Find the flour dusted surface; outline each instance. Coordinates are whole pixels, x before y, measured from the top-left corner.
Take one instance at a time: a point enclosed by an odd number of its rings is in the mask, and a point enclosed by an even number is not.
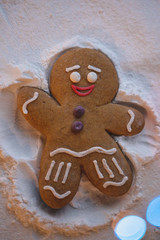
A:
[[[41,239],[41,235],[37,235],[30,230],[34,228],[41,232],[49,234],[51,239],[54,232],[61,232],[71,236],[97,229],[105,229],[105,235],[100,230],[101,238],[112,236],[111,230],[111,223],[116,214],[125,210],[130,211],[137,211],[144,218],[147,205],[151,199],[159,194],[157,186],[160,180],[159,173],[160,168],[158,163],[160,136],[160,108],[158,103],[160,74],[159,69],[159,58],[160,50],[159,35],[160,21],[159,17],[160,5],[157,1],[137,1],[133,3],[126,1],[80,1],[38,1],[34,0],[29,3],[25,1],[2,2],[0,14],[2,42],[1,46],[0,83],[0,138],[1,160],[0,169],[1,175],[0,180],[1,190],[8,208],[13,214],[13,219],[19,219],[25,226],[29,226],[28,234],[35,234],[34,239]],[[147,111],[145,128],[139,135],[132,137],[117,137],[116,139],[132,162],[136,171],[135,181],[129,193],[117,199],[107,198],[92,186],[84,175],[82,178],[79,190],[71,204],[59,211],[51,210],[43,204],[39,196],[38,183],[39,166],[43,139],[25,121],[17,110],[16,103],[17,90],[24,85],[36,86],[48,91],[48,84],[50,71],[58,53],[73,46],[86,47],[99,49],[108,55],[113,61],[117,69],[120,81],[120,89],[115,100],[133,102],[142,105]],[[21,240],[26,230],[13,221],[12,225],[19,227]],[[8,234],[18,239],[13,230],[8,229]],[[3,222],[9,222],[7,214]],[[94,233],[87,239],[94,239]],[[2,236],[7,236],[1,229]],[[149,232],[148,239],[153,235]]]

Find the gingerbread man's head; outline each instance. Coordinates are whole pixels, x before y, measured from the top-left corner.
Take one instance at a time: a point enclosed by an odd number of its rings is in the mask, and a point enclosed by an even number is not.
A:
[[[50,89],[52,94],[60,104],[71,103],[78,104],[79,102],[87,104],[100,105],[111,102],[116,95],[119,86],[117,73],[115,68],[111,60],[105,55],[101,52],[97,50],[93,49],[81,48],[75,48],[65,52],[63,55],[61,55],[55,63],[51,72],[50,81]]]

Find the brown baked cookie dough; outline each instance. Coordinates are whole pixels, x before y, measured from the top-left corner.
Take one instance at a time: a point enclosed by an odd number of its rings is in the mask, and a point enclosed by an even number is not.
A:
[[[89,179],[100,191],[109,196],[119,196],[127,192],[132,184],[133,176],[131,166],[115,141],[109,134],[130,136],[138,133],[144,128],[144,118],[142,113],[136,108],[119,104],[112,103],[118,90],[119,84],[116,70],[111,60],[101,52],[94,49],[76,48],[67,51],[56,61],[51,72],[50,81],[50,89],[52,96],[37,88],[31,87],[24,87],[19,90],[18,97],[18,106],[26,120],[46,137],[46,140],[42,155],[39,180],[39,186],[41,197],[46,204],[53,208],[61,208],[71,201],[77,191],[80,182],[81,168]]]

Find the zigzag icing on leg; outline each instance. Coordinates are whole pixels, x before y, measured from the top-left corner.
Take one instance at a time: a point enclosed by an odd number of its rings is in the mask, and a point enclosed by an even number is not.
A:
[[[108,181],[103,184],[103,187],[106,188],[109,186],[114,186],[118,187],[124,185],[128,179],[128,178],[126,175],[121,182],[118,182]]]
[[[62,194],[57,193],[55,189],[53,187],[49,186],[44,186],[43,188],[44,190],[48,190],[51,191],[54,196],[59,199],[62,199],[66,197],[71,194],[71,191],[68,191]]]

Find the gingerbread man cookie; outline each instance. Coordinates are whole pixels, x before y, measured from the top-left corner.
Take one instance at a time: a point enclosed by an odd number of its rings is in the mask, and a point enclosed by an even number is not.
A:
[[[86,174],[88,178],[100,191],[109,196],[119,196],[127,192],[132,184],[133,176],[133,170],[130,164],[113,138],[110,134],[130,136],[138,133],[144,128],[144,118],[142,113],[132,105],[131,106],[111,102],[115,97],[119,87],[117,72],[111,60],[101,52],[93,49],[76,48],[67,51],[56,61],[51,72],[50,81],[50,89],[52,96],[40,89],[32,87],[23,87],[19,90],[18,97],[18,106],[23,115],[30,124],[44,135],[46,139],[41,159],[39,181],[39,188],[41,197],[46,204],[51,207],[56,209],[64,206],[71,201],[78,189],[82,170]]]

